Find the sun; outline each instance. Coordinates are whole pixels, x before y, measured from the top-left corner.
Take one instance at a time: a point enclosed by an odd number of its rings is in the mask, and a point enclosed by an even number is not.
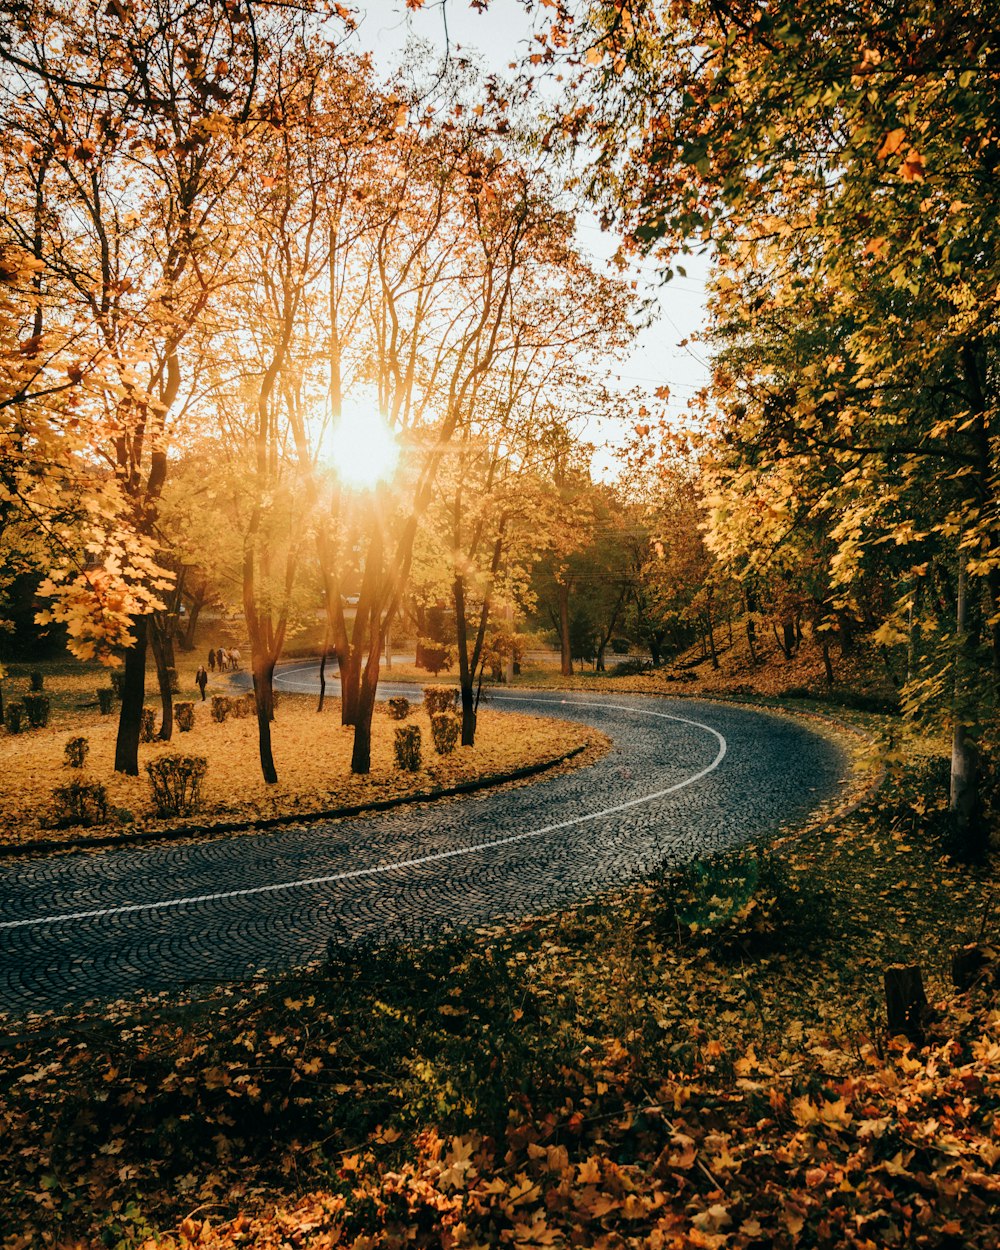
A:
[[[398,462],[399,448],[385,418],[374,403],[370,405],[356,401],[346,400],[343,405],[341,415],[323,441],[322,458],[334,469],[344,486],[359,490],[369,490],[393,477]]]

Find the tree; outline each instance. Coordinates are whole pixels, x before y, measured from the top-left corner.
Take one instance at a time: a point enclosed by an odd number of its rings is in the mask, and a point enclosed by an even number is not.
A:
[[[36,288],[50,317],[40,330],[67,345],[72,341],[84,363],[71,366],[70,381],[89,372],[91,385],[75,416],[86,425],[86,455],[114,481],[97,513],[113,533],[91,537],[89,568],[73,552],[52,570],[53,615],[67,621],[80,649],[104,648],[128,638],[115,768],[136,774],[149,612],[162,606],[157,596],[171,581],[156,561],[158,507],[169,465],[170,420],[185,386],[186,346],[224,280],[233,247],[219,210],[244,156],[246,128],[258,103],[260,66],[282,43],[274,8],[266,3],[183,5],[166,0],[156,11],[113,4],[107,13],[92,0],[84,5],[8,6],[10,37],[0,48],[6,67],[3,108],[8,141],[20,144],[19,181],[5,203],[5,228],[37,262]]]
[[[909,561],[896,585],[904,612],[928,557],[949,563],[952,605],[961,566],[969,578],[970,601],[980,601],[996,686],[1000,617],[996,475],[997,332],[992,302],[997,283],[998,210],[992,186],[1000,150],[992,13],[966,5],[940,12],[916,1],[886,8],[865,2],[850,6],[705,4],[699,1],[664,6],[648,3],[604,7],[575,37],[588,45],[598,92],[594,130],[601,151],[594,177],[639,246],[675,250],[710,237],[717,254],[715,322],[721,345],[759,348],[756,369],[719,368],[714,391],[721,410],[718,459],[747,486],[755,473],[773,499],[803,480],[832,545],[828,568],[835,597],[850,595],[877,554],[898,547]],[[961,635],[952,607],[944,631]],[[965,719],[949,697],[950,715]],[[944,689],[936,677],[925,689]]]

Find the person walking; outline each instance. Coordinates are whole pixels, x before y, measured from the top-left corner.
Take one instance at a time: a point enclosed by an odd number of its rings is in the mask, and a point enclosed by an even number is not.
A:
[[[210,669],[214,674],[216,663],[216,652],[214,648],[209,650],[208,657],[208,664]]]
[[[208,681],[208,674],[204,666],[199,666],[196,675],[196,683],[200,690],[202,702],[206,699],[206,688]]]

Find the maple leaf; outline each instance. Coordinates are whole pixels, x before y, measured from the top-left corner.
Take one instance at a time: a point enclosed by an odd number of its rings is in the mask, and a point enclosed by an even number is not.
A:
[[[887,159],[895,153],[901,146],[905,140],[906,132],[905,128],[898,128],[890,131],[886,136],[877,154],[877,159],[883,160]]]
[[[899,168],[899,175],[905,182],[923,181],[925,176],[925,164],[922,156],[914,148],[910,148]]]

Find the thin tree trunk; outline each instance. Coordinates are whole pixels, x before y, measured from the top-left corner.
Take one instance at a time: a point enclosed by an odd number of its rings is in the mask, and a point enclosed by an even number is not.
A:
[[[149,616],[133,617],[132,628],[134,639],[133,645],[126,651],[122,687],[122,698],[116,743],[115,771],[138,777],[138,752],[141,717],[145,693],[145,669]]]
[[[468,640],[468,627],[466,616],[464,577],[459,573],[454,578],[452,590],[455,609],[457,646],[462,714],[461,742],[463,746],[474,746],[476,723],[473,690],[474,673],[470,670]]]
[[[557,583],[560,640],[561,652],[561,675],[566,676],[572,675],[572,662],[569,620],[569,586],[561,581]]]
[[[958,840],[965,848],[971,845],[978,806],[976,752],[968,736],[965,721],[968,709],[964,706],[967,693],[966,670],[969,639],[967,631],[968,600],[966,558],[964,552],[959,551],[955,660],[955,676],[953,690],[953,728],[950,785],[950,807]]]
[[[834,675],[830,653],[829,644],[824,638],[821,648],[827,684],[832,687],[834,684]]]
[[[195,648],[195,632],[200,613],[207,599],[207,582],[203,581],[192,595],[185,632],[180,643],[182,650],[189,652]]]
[[[168,659],[165,638],[165,631],[154,612],[149,624],[149,641],[153,654],[161,703],[162,718],[158,738],[163,741],[171,741],[173,726],[173,693],[171,686]]]
[[[324,642],[319,671],[319,679],[320,689],[317,712],[322,713],[324,706],[326,687],[326,680],[325,673],[328,655],[329,645],[329,638],[327,637]]]
[[[716,645],[714,635],[714,629],[712,613],[712,591],[708,590],[706,602],[706,630],[709,646],[713,671],[719,669],[719,664]]]

